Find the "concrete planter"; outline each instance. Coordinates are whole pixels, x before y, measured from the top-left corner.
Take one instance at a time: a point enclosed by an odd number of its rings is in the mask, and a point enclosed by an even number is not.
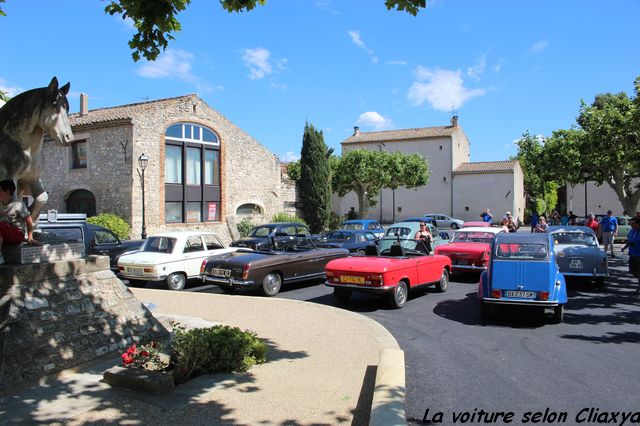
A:
[[[103,373],[103,381],[112,386],[122,387],[139,391],[150,393],[156,395],[167,393],[175,389],[172,373],[164,371],[150,371],[137,368],[129,368],[118,366],[114,366]]]

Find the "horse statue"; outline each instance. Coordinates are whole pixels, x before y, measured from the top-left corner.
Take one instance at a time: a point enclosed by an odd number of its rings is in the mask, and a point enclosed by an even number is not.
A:
[[[30,214],[35,224],[38,220],[40,211],[49,198],[40,180],[42,169],[41,151],[45,132],[52,138],[63,146],[69,145],[73,140],[73,135],[68,115],[69,105],[66,97],[70,88],[70,82],[59,88],[57,78],[53,77],[49,86],[26,91],[12,98],[0,108],[0,180],[11,179],[15,181],[17,186],[16,196],[19,200],[24,195],[29,194],[35,199],[30,208]]]

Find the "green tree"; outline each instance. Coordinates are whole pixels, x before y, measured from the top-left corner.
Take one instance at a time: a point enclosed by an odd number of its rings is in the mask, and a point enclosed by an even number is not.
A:
[[[559,130],[554,133],[545,146],[545,160],[550,167],[550,174],[571,183],[581,183],[587,181],[594,181],[599,184],[606,184],[613,189],[625,210],[631,212],[636,211],[640,197],[640,115],[640,76],[635,79],[634,86],[635,97],[630,97],[624,92],[616,94],[607,93],[597,95],[591,106],[582,101],[579,114],[576,120],[577,127],[569,130]]]
[[[0,90],[0,101],[5,102],[9,101],[10,97],[6,91],[4,91]]]
[[[324,142],[322,131],[316,130],[312,124],[306,123],[303,137],[300,164],[300,177],[298,181],[298,188],[302,205],[302,214],[312,233],[317,233],[324,229],[329,218],[331,190],[330,171],[329,159],[333,150],[328,148]]]
[[[358,199],[358,218],[365,218],[368,214],[370,207],[376,205],[376,198],[382,188],[397,188],[403,186],[409,188],[419,187],[427,184],[430,176],[427,162],[420,154],[405,154],[398,152],[393,153],[364,150],[355,150],[344,153],[342,157],[334,157],[332,168],[332,189],[341,197],[354,190]]]
[[[137,32],[128,43],[132,51],[132,56],[135,62],[142,57],[150,61],[155,60],[161,51],[166,49],[170,40],[174,40],[174,34],[181,30],[181,25],[177,18],[178,13],[186,9],[192,0],[112,0],[105,8],[105,12],[111,15],[118,14],[124,19],[128,18],[132,20]],[[421,8],[426,8],[426,0],[385,0],[385,5],[388,10],[395,9],[399,11],[404,11],[415,16]],[[218,0],[227,12],[239,12],[250,11],[258,5],[265,5],[267,0]],[[0,16],[6,15],[0,6]],[[0,0],[1,4],[6,0]]]
[[[528,194],[529,210],[541,213],[548,212],[554,209],[557,204],[557,196],[558,184],[554,179],[554,174],[552,169],[547,162],[547,140],[531,135],[528,131],[523,134],[521,139],[517,141],[518,151],[516,158],[519,162],[523,171],[524,187]]]

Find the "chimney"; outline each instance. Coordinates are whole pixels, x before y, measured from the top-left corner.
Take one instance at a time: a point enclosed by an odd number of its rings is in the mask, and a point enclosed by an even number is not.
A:
[[[80,93],[80,116],[85,116],[88,112],[88,95],[85,93]]]
[[[358,126],[354,126],[354,131],[353,136],[356,136],[360,134],[360,131]]]
[[[453,127],[457,127],[458,125],[458,117],[459,116],[455,115],[451,117],[451,126]]]

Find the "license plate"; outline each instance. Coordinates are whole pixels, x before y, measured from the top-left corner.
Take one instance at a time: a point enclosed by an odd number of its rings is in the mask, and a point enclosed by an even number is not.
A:
[[[142,275],[143,273],[143,268],[139,267],[127,267],[127,272],[133,275]]]
[[[570,259],[570,263],[569,267],[572,269],[582,269],[583,267],[583,260],[581,259]]]
[[[231,273],[231,270],[225,269],[212,268],[212,274],[217,276],[230,277]]]
[[[531,299],[536,297],[536,293],[531,291],[510,290],[506,290],[508,291],[505,291],[505,297],[516,298],[524,298]]]
[[[364,281],[364,277],[360,276],[340,275],[340,281],[345,283],[358,284],[364,284],[365,280]]]

